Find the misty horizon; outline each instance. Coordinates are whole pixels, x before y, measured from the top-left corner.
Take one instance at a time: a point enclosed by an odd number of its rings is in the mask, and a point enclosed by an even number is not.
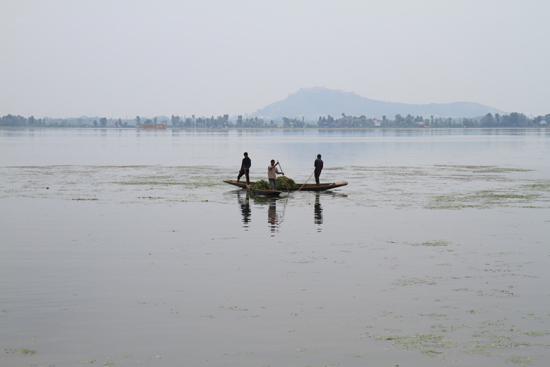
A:
[[[349,91],[373,100],[411,104],[474,102],[500,110],[536,116],[548,113],[550,70],[546,65],[550,55],[548,39],[550,28],[545,16],[550,12],[550,3],[537,1],[479,1],[466,3],[459,1],[434,2],[429,0],[373,2],[337,1],[268,1],[259,3],[246,1],[152,2],[120,0],[108,2],[20,1],[7,0],[0,3],[0,115],[43,116],[159,116],[164,114],[207,116],[251,114],[258,109],[286,98],[294,91],[321,86],[327,89]]]

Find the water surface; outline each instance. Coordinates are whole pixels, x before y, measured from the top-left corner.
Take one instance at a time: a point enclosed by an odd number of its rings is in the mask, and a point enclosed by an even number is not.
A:
[[[550,344],[549,279],[550,171],[545,159],[550,154],[549,130],[354,130],[146,131],[105,129],[0,129],[0,251],[0,343],[5,352],[0,357],[3,366],[70,366],[89,363],[112,366],[132,366],[143,363],[158,366],[209,366],[230,365],[253,366],[459,366],[546,365]],[[322,153],[325,165],[321,181],[348,181],[349,185],[331,192],[283,194],[278,200],[253,196],[222,183],[223,179],[235,179],[243,151],[248,151],[253,161],[251,179],[265,179],[270,158],[278,159],[287,175],[301,183],[311,175],[315,154]],[[38,352],[30,355],[19,354],[27,349]]]

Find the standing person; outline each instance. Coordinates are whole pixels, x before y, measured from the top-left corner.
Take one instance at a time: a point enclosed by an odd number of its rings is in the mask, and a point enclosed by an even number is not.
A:
[[[321,159],[321,154],[319,154],[318,153],[317,158],[314,163],[315,171],[315,175],[316,185],[319,186],[320,184],[320,180],[319,180],[321,172],[323,168],[323,162]]]
[[[246,184],[248,185],[250,184],[249,177],[249,170],[251,166],[251,160],[248,156],[248,152],[244,152],[244,157],[242,161],[241,168],[239,171],[239,174],[237,178],[237,183],[239,182],[241,177],[245,175],[246,180]]]
[[[277,169],[277,165],[279,165],[279,162],[275,163],[275,160],[271,160],[271,164],[268,168],[268,178],[272,192],[276,189],[276,175],[279,174],[285,175]]]

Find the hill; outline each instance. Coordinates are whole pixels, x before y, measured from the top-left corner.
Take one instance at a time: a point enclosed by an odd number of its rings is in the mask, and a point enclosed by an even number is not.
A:
[[[364,115],[368,118],[380,118],[384,115],[392,119],[396,114],[417,116],[462,117],[472,118],[486,115],[488,113],[507,113],[494,108],[471,102],[458,102],[442,104],[410,104],[386,102],[369,99],[350,92],[316,87],[314,88],[302,88],[294,94],[290,94],[286,99],[271,104],[254,112],[251,116],[277,121],[284,117],[296,118],[294,117],[304,116],[305,120],[314,121],[320,117],[330,115],[338,118],[343,112],[347,115],[359,116]]]

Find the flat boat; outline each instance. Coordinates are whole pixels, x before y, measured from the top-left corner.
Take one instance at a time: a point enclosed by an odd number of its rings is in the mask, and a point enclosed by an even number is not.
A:
[[[304,185],[297,182],[296,187],[289,187],[288,190],[291,191],[298,191],[301,187],[301,191],[323,191],[345,186],[349,183],[345,182],[337,182],[335,183],[320,183],[318,187],[315,183],[311,184],[306,184]],[[238,182],[235,180],[224,180],[224,182],[238,187],[246,188],[246,182]],[[268,190],[254,190],[257,191],[266,191],[273,192]],[[253,185],[255,182],[250,181],[250,185]]]
[[[268,196],[272,197],[275,196],[279,196],[282,192],[283,191],[271,190],[253,190],[251,189],[252,194]]]

